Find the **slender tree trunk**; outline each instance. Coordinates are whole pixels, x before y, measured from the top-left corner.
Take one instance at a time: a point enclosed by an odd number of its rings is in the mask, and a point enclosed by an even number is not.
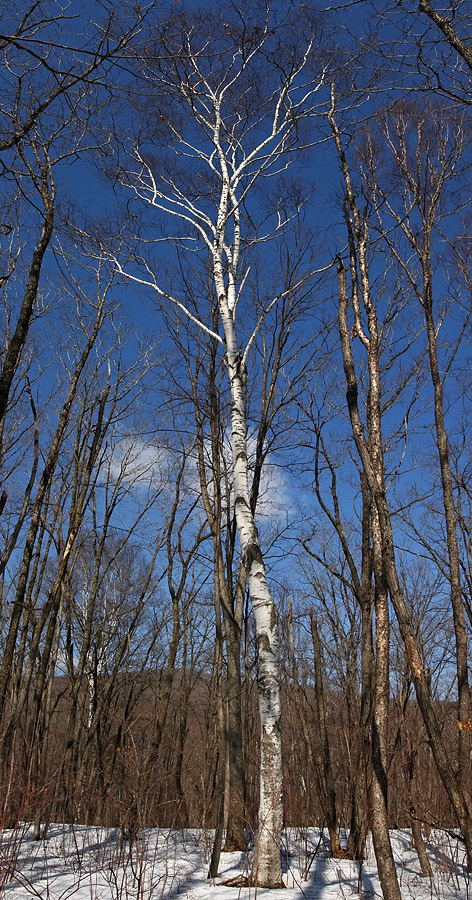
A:
[[[417,853],[420,864],[422,877],[433,878],[433,873],[427,852],[426,846],[422,834],[421,823],[416,816],[416,812],[413,808],[410,812],[410,826],[411,826],[413,842]]]
[[[413,842],[420,862],[421,872],[424,877],[432,878],[433,874],[422,832],[422,827],[415,804],[412,801],[415,795],[413,789],[415,778],[415,766],[417,755],[417,746],[411,734],[407,733],[408,761],[408,783],[409,815]],[[402,720],[400,724],[400,728],[405,727],[405,705],[402,706]]]
[[[313,609],[310,609],[310,618],[312,641],[314,653],[315,687],[317,714],[317,722],[320,733],[320,738],[322,749],[322,765],[324,786],[326,793],[325,803],[326,815],[326,822],[330,839],[332,857],[339,858],[345,855],[341,850],[339,839],[339,824],[336,806],[336,796],[326,721],[326,702],[324,692],[324,684],[321,645],[318,628]]]
[[[44,216],[41,234],[33,251],[26,288],[23,297],[16,326],[6,348],[0,373],[0,423],[3,423],[14,376],[19,364],[33,318],[39,289],[43,261],[53,233],[54,220],[55,190],[52,177],[52,167],[50,161],[47,157],[40,161],[39,148],[35,146],[35,154],[40,167],[40,174],[38,180],[39,190],[44,208]]]
[[[54,680],[59,648],[63,609],[63,596],[61,591],[61,603],[55,623],[54,644],[49,658],[48,654],[49,671],[46,686],[40,684],[40,694],[37,699],[38,705],[38,717],[40,717],[40,726],[36,740],[38,747],[37,782],[40,787],[44,786],[49,758],[48,751],[51,745],[51,718],[53,705],[52,701]],[[56,785],[54,785],[53,796],[47,798],[48,803],[41,803],[40,808],[36,810],[36,814],[34,826],[34,840],[46,837],[47,832],[51,818],[52,810],[56,794]],[[41,820],[43,820],[43,827],[41,831]]]
[[[40,480],[33,508],[15,593],[0,671],[0,720],[2,718],[12,668],[18,631],[23,610],[25,593],[38,530],[40,526],[44,499],[50,487],[51,480],[55,471],[63,439],[68,425],[80,378],[84,370],[103,321],[103,307],[100,303],[92,330],[71,378],[68,395],[62,408],[56,430]],[[70,536],[70,541],[64,549],[62,564],[66,569],[75,534]]]
[[[387,587],[383,571],[381,536],[377,511],[375,506],[372,511],[372,537],[375,584],[375,672],[373,706],[372,761],[373,776],[371,786],[372,834],[383,894],[391,900],[402,900],[397,877],[389,833],[388,812],[388,780],[387,776],[388,756],[389,689],[390,683],[389,655],[390,633]]]
[[[386,769],[389,690],[389,643],[388,582],[386,576],[382,526],[375,487],[380,486],[384,491],[384,469],[381,406],[380,343],[376,309],[371,294],[367,258],[367,227],[360,215],[352,187],[350,174],[334,115],[334,89],[329,117],[346,187],[344,208],[348,237],[354,318],[354,331],[351,336],[347,328],[347,293],[345,279],[339,281],[339,333],[347,386],[348,407],[354,439],[358,450],[361,444],[364,452],[360,457],[368,489],[373,501],[371,518],[376,620],[376,649],[373,715],[372,752],[373,774],[371,794],[373,840],[382,888],[386,900],[402,900],[396,873],[388,828],[387,783]],[[357,387],[351,343],[355,332],[367,355],[369,382],[367,406],[367,436],[357,408]],[[367,320],[367,332],[364,331],[360,305],[361,301]],[[338,272],[346,273],[340,262]]]
[[[461,586],[459,551],[456,524],[456,514],[449,454],[449,445],[444,416],[443,381],[440,377],[437,350],[436,330],[433,315],[432,275],[428,263],[428,253],[424,264],[424,275],[425,293],[423,306],[425,314],[431,377],[434,391],[434,407],[436,438],[440,466],[444,508],[449,566],[450,592],[456,647],[456,662],[458,705],[457,716],[458,738],[458,777],[462,790],[470,808],[471,798],[471,699],[468,662],[468,643]],[[425,249],[429,249],[429,240]]]
[[[228,775],[228,798],[226,822],[226,833],[224,849],[227,852],[242,851],[246,848],[245,833],[245,775],[243,749],[241,683],[241,628],[234,615],[227,615],[223,610],[227,656],[227,748],[229,760]]]
[[[383,567],[388,588],[406,650],[417,697],[438,771],[455,812],[466,845],[468,868],[472,871],[472,816],[462,789],[457,780],[435,711],[428,674],[418,647],[412,622],[405,602],[397,573],[391,520],[384,485],[377,481],[365,439],[357,405],[358,392],[346,316],[347,298],[344,266],[339,268],[340,290],[340,329],[347,386],[347,400],[355,441],[378,513],[382,544]]]
[[[370,746],[372,707],[372,695],[374,659],[372,640],[372,615],[368,599],[362,606],[361,668],[361,691],[359,717],[359,746],[353,775],[352,806],[348,850],[351,857],[362,861],[365,857],[365,847],[369,823],[367,802],[370,791],[369,783],[370,777]]]
[[[203,406],[199,392],[198,374],[201,367],[201,360],[191,369],[187,348],[180,345],[186,360],[192,386],[192,394],[197,432],[197,449],[201,496],[213,541],[213,547],[215,594],[221,610],[223,629],[222,635],[226,645],[226,680],[225,753],[225,766],[223,815],[226,828],[226,833],[224,850],[228,852],[245,849],[245,783],[242,735],[241,668],[240,664],[242,611],[246,577],[245,567],[241,565],[235,589],[233,583],[234,534],[227,523],[225,544],[223,540],[222,517],[221,429],[222,421],[221,399],[217,383],[217,359],[218,343],[213,339],[209,339],[207,350],[209,362],[205,375],[209,396],[208,418],[210,429],[211,456],[209,465],[206,449]],[[217,330],[219,313],[216,305],[213,314],[213,328]]]
[[[364,474],[361,470],[360,477],[362,500],[362,561],[361,578],[356,592],[362,615],[361,638],[361,691],[359,717],[360,731],[360,746],[358,752],[356,771],[354,777],[351,826],[348,847],[353,858],[363,860],[365,855],[365,845],[369,823],[368,819],[367,798],[370,793],[370,753],[372,726],[374,671],[374,658],[372,634],[372,594],[371,579],[372,575],[371,532],[371,498]]]
[[[422,658],[415,641],[395,571],[391,527],[384,486],[377,479],[379,515],[388,565],[389,586],[393,603],[399,606],[397,616],[409,647],[408,653],[410,664],[416,671],[415,685],[438,768],[462,830],[467,849],[468,865],[472,868],[472,830],[470,780],[471,776],[471,697],[467,658],[468,652],[461,579],[461,565],[458,546],[456,510],[450,462],[450,452],[445,420],[443,392],[445,381],[469,327],[470,307],[466,312],[441,375],[437,344],[438,324],[434,318],[433,253],[434,235],[442,236],[440,221],[445,209],[446,182],[456,170],[463,151],[463,125],[457,127],[453,118],[443,119],[438,109],[437,135],[428,132],[424,124],[436,108],[432,106],[421,112],[417,120],[413,110],[414,132],[409,134],[409,116],[387,119],[383,129],[392,155],[398,179],[394,185],[395,201],[391,202],[377,176],[377,158],[371,153],[368,166],[378,219],[382,221],[378,198],[384,204],[416,255],[421,274],[419,279],[409,258],[405,260],[391,235],[391,219],[383,235],[389,249],[405,273],[423,311],[426,330],[430,375],[434,393],[434,420],[441,481],[451,602],[456,648],[458,755],[458,775],[444,745],[441,749],[441,739]],[[428,2],[421,0],[420,7],[436,24],[459,53],[462,49],[449,22],[434,11]],[[403,211],[395,211],[398,195],[404,199]],[[409,156],[410,136],[415,144],[414,158]]]
[[[177,827],[185,827],[189,822],[189,816],[187,803],[182,784],[182,775],[185,741],[187,730],[187,719],[190,691],[191,687],[187,669],[187,635],[184,631],[183,648],[183,659],[181,676],[179,690],[179,711],[176,747],[176,761],[174,771],[174,787],[178,810],[177,817]]]
[[[270,888],[283,887],[281,864],[281,835],[283,823],[282,781],[281,708],[280,700],[278,619],[277,610],[269,589],[257,529],[251,508],[248,484],[248,462],[245,390],[246,376],[237,346],[233,316],[225,294],[220,294],[220,311],[226,342],[226,363],[231,391],[231,413],[235,512],[243,562],[247,571],[248,587],[255,619],[258,660],[258,691],[261,732],[260,793],[258,833],[251,879],[258,886]]]
[[[350,858],[363,860],[365,851],[365,842],[369,825],[368,814],[368,787],[371,775],[371,745],[374,669],[374,656],[372,638],[373,591],[372,586],[371,517],[372,502],[364,473],[361,468],[359,473],[362,499],[361,566],[360,573],[348,542],[342,520],[337,487],[336,469],[330,460],[324,444],[321,428],[316,426],[315,478],[315,491],[319,503],[337,534],[350,573],[352,589],[362,617],[360,658],[361,662],[361,684],[360,703],[356,686],[349,680],[346,687],[346,702],[350,723],[358,721],[358,743],[352,741],[351,752],[352,765],[351,816],[347,851]],[[320,483],[320,453],[328,464],[331,476],[331,508],[325,503]]]
[[[208,875],[209,880],[217,877],[222,843],[224,820],[224,807],[225,785],[227,750],[227,739],[226,718],[223,697],[223,634],[221,618],[221,605],[219,601],[219,589],[220,579],[218,571],[215,571],[215,611],[216,633],[214,666],[215,670],[217,698],[217,717],[219,737],[219,744],[217,751],[216,792],[217,803],[215,829],[215,834]]]

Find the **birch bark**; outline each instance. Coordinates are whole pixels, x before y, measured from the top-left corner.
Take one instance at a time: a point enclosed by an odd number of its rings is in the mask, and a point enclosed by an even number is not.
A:
[[[283,887],[280,851],[280,841],[283,821],[282,782],[281,714],[279,676],[279,647],[277,610],[269,589],[258,533],[250,502],[248,467],[247,427],[244,366],[237,343],[233,318],[226,295],[222,293],[219,297],[221,320],[224,328],[226,351],[225,360],[231,391],[231,419],[234,486],[234,506],[243,563],[246,567],[248,588],[255,619],[258,656],[258,688],[261,737],[259,828],[251,879],[256,884],[272,888]]]
[[[227,372],[230,392],[234,510],[241,551],[241,565],[245,572],[256,623],[261,743],[259,830],[251,882],[264,887],[283,887],[280,856],[282,820],[282,763],[277,610],[269,589],[249,485],[247,412],[246,407],[247,357],[270,310],[288,294],[292,296],[304,279],[266,300],[243,339],[237,332],[237,310],[251,271],[244,259],[250,248],[283,235],[298,212],[286,213],[286,204],[277,204],[256,228],[252,216],[258,217],[252,196],[255,183],[282,174],[289,166],[292,157],[303,145],[298,124],[318,114],[318,92],[323,83],[323,71],[316,81],[312,68],[316,26],[307,10],[305,34],[301,37],[298,9],[295,17],[291,3],[261,5],[257,19],[236,15],[233,25],[214,15],[193,20],[182,17],[163,24],[158,36],[152,35],[148,60],[139,59],[160,109],[158,133],[170,153],[188,160],[188,171],[178,170],[179,160],[161,171],[142,141],[128,152],[136,167],[121,166],[116,179],[167,222],[176,224],[171,241],[179,254],[193,254],[193,273],[200,257],[213,286],[212,296],[190,306],[184,296],[164,287],[153,261],[144,256],[130,266],[113,256],[120,273],[137,283],[147,285],[217,343]],[[209,315],[216,299],[219,314],[217,323]],[[148,245],[160,241],[152,232]]]

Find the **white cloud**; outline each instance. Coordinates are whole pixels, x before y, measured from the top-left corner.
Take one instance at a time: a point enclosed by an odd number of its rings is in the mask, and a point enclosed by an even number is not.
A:
[[[151,442],[145,442],[139,438],[127,437],[120,441],[113,449],[111,457],[107,464],[107,476],[113,481],[119,481],[142,488],[157,487],[167,480],[169,473],[169,463],[167,450]]]
[[[126,437],[117,444],[107,464],[107,477],[114,482],[120,481],[137,490],[162,487],[173,493],[177,469],[183,459],[179,451],[137,438]],[[256,515],[267,520],[278,521],[285,518],[292,504],[289,487],[285,472],[272,461],[269,453],[263,467]],[[232,505],[233,501],[232,480],[232,464],[231,441],[229,436],[225,436],[224,440],[222,466],[222,485],[223,501],[229,488]],[[187,455],[187,469],[184,483],[186,488],[194,497],[200,494],[200,485],[197,454],[195,448]],[[249,471],[249,481],[251,486],[256,454],[256,438],[249,436],[248,441]],[[206,460],[210,464],[211,448],[209,440],[204,447]],[[211,467],[208,463],[207,472],[211,476]],[[208,485],[210,496],[212,492],[211,481]]]

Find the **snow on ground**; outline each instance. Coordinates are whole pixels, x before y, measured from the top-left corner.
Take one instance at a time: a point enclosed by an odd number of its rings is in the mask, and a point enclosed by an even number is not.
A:
[[[364,899],[382,897],[372,849],[361,871],[353,861],[330,859],[318,830],[292,829],[287,832],[283,860],[285,890],[271,891],[255,888],[227,886],[221,883],[249,870],[250,863],[245,854],[222,854],[218,876],[212,884],[207,880],[208,862],[211,849],[211,833],[194,830],[176,831],[163,829],[143,831],[131,846],[121,841],[118,830],[72,826],[52,825],[45,841],[33,841],[32,829],[26,827],[0,833],[0,896],[6,900],[70,900],[221,900],[345,900],[359,896]],[[463,854],[454,838],[443,832],[433,832],[427,845],[434,873],[433,881],[420,877],[417,857],[412,849],[410,832],[405,830],[393,832],[393,843],[403,900],[472,900],[472,887],[464,868]]]

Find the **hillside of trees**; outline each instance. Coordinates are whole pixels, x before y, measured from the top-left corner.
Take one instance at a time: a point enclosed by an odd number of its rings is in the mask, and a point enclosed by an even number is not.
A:
[[[472,17],[466,0],[334,1],[248,0],[238,4],[154,3],[121,9],[116,4],[3,0],[0,129],[1,188],[0,525],[0,827],[31,821],[39,838],[53,822],[114,825],[130,838],[141,826],[212,827],[215,833],[210,875],[217,873],[221,850],[244,850],[250,832],[257,834],[258,850],[248,884],[273,888],[283,886],[280,850],[283,824],[314,824],[327,828],[332,855],[361,860],[371,831],[384,898],[401,900],[388,829],[410,827],[424,874],[430,875],[421,826],[454,828],[472,865],[470,640],[472,624],[471,314],[472,310],[471,165]]]

